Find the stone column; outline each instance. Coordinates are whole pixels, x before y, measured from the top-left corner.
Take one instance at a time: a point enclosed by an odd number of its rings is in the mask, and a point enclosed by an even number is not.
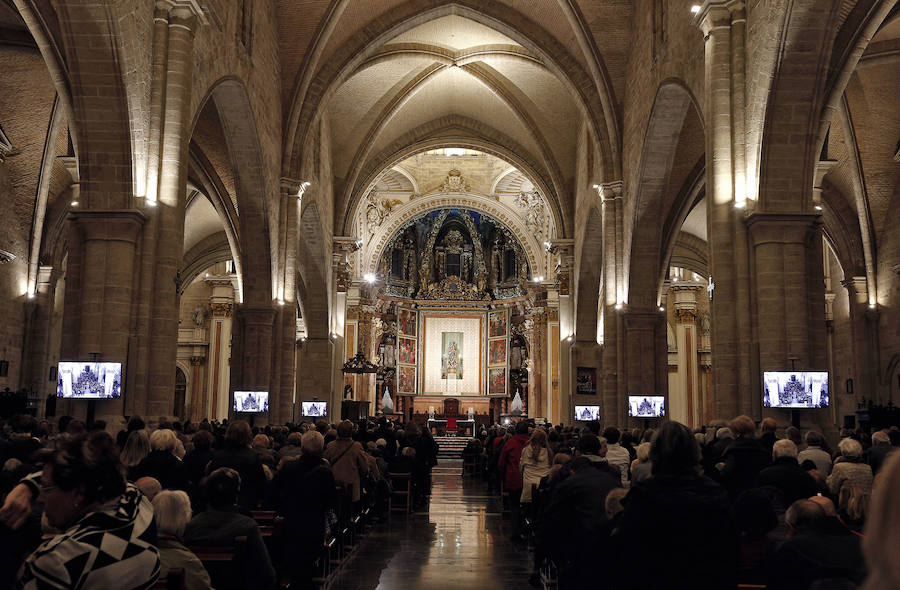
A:
[[[332,421],[340,418],[340,407],[334,408],[331,394],[332,388],[332,359],[334,351],[337,347],[329,338],[308,338],[300,342],[298,354],[297,385],[297,400],[298,406],[295,410],[295,415],[299,420],[300,414],[299,401],[329,401],[328,413],[328,419]]]
[[[131,324],[131,310],[135,287],[136,245],[140,239],[145,216],[137,210],[88,210],[73,212],[70,216],[74,229],[73,236],[79,243],[80,262],[66,280],[66,314],[74,316],[69,326],[77,325],[77,332],[67,341],[71,349],[63,352],[72,359],[123,362],[124,397],[129,395],[127,356]],[[115,400],[98,400],[95,417],[112,423],[124,414],[124,400],[120,398]],[[170,369],[174,380],[174,358]]]
[[[601,288],[599,313],[602,321],[602,336],[601,367],[598,371],[598,386],[600,390],[601,414],[605,417],[616,417],[624,414],[624,394],[625,396],[622,345],[622,329],[621,314],[624,310],[624,276],[622,219],[623,213],[623,182],[617,181],[599,185],[598,193],[601,200],[603,236]]]
[[[819,216],[807,214],[767,214],[757,213],[747,219],[751,242],[756,304],[756,323],[758,327],[758,371],[799,369],[824,370],[826,366],[825,302],[821,223]],[[827,421],[828,415],[804,413],[803,417],[813,423]],[[786,416],[775,415],[782,420]]]
[[[879,400],[881,396],[878,380],[878,320],[879,312],[868,303],[867,280],[865,276],[855,276],[841,281],[848,293],[849,299],[850,322],[853,351],[852,365],[854,382],[861,397],[871,400]],[[836,384],[832,384],[832,390],[836,390]]]
[[[629,311],[621,314],[624,346],[622,348],[625,370],[625,393],[617,403],[617,414],[609,416],[609,423],[620,425],[626,424],[625,395],[666,395],[668,391],[667,339],[665,314],[659,311],[651,312]]]
[[[691,427],[702,424],[700,397],[700,379],[698,363],[698,344],[700,336],[697,325],[698,311],[697,297],[704,290],[701,285],[674,284],[668,288],[674,298],[674,313],[677,321],[675,329],[678,351],[678,400],[670,391],[668,407],[670,412],[670,418]]]
[[[207,355],[209,375],[201,408],[202,417],[227,418],[229,409],[228,402],[230,384],[232,380],[231,359],[234,355],[233,340],[236,284],[237,280],[235,275],[228,274],[224,275],[211,275],[204,278],[211,290],[210,303],[211,317],[209,321],[209,350]]]
[[[550,252],[557,256],[556,279],[559,296],[559,332],[560,336],[559,351],[559,401],[558,408],[552,408],[553,412],[557,414],[560,421],[568,421],[572,410],[571,398],[575,380],[572,349],[575,329],[574,320],[574,303],[571,285],[571,276],[574,270],[574,239],[557,239],[551,241]]]
[[[193,356],[190,360],[192,369],[190,403],[188,414],[189,419],[193,422],[199,422],[204,416],[203,411],[206,409],[203,403],[206,390],[203,386],[203,378],[202,367],[205,357],[201,356]]]
[[[180,280],[178,274],[182,258],[190,120],[190,107],[193,58],[193,39],[196,28],[205,17],[196,2],[175,0],[158,4],[154,20],[157,39],[166,46],[164,87],[154,85],[151,90],[162,90],[161,114],[162,125],[155,131],[159,138],[158,146],[151,146],[150,153],[158,149],[160,156],[158,166],[151,163],[147,170],[158,168],[158,190],[156,194],[148,194],[148,204],[156,203],[151,215],[151,229],[156,244],[144,244],[152,249],[145,263],[150,266],[144,276],[152,287],[144,292],[144,298],[150,297],[144,308],[151,310],[149,320],[144,317],[149,332],[144,336],[149,342],[146,388],[146,411],[150,417],[169,415],[174,387],[174,367],[177,349],[177,329]],[[162,74],[161,47],[156,47],[154,72]],[[167,5],[167,34],[161,31]]]
[[[271,306],[250,306],[243,304],[237,306],[235,315],[236,325],[231,365],[232,381],[231,390],[260,391],[269,392],[270,414],[264,418],[268,420],[273,417],[273,403],[276,408],[280,401],[272,390],[273,376],[273,347],[275,321],[278,311]],[[229,395],[229,409],[233,406]]]
[[[34,391],[39,403],[38,416],[44,415],[44,404],[48,395],[56,391],[56,383],[48,379],[52,352],[55,347],[52,341],[51,327],[58,281],[62,273],[50,266],[40,266],[38,271],[35,297],[26,301],[26,321],[25,342],[22,355],[23,365],[20,382],[21,387]],[[29,312],[29,306],[33,307],[33,311]]]
[[[738,413],[758,415],[758,410],[754,413],[753,383],[759,381],[751,376],[752,325],[750,315],[750,270],[748,262],[747,233],[743,220],[744,212],[754,202],[749,200],[746,177],[744,126],[744,33],[746,18],[742,1],[707,2],[696,20],[704,35],[705,46],[706,126],[706,146],[707,210],[709,234],[710,272],[716,287],[711,306],[713,393],[715,397],[717,417],[731,417]]]

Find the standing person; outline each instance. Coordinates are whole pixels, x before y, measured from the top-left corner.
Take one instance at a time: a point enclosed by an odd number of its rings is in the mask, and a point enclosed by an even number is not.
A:
[[[521,529],[521,516],[520,503],[523,487],[523,480],[519,466],[522,453],[529,440],[528,433],[528,423],[521,421],[516,424],[515,435],[505,443],[501,452],[498,463],[499,476],[504,483],[505,488],[508,493],[512,524],[512,540],[517,542],[524,540]]]
[[[236,471],[240,476],[241,486],[238,505],[245,510],[254,510],[264,497],[266,480],[265,474],[259,457],[250,447],[252,433],[249,424],[245,421],[239,420],[230,422],[225,433],[224,448],[216,452],[207,467],[207,472],[210,473],[222,467],[227,467]]]
[[[767,450],[760,441],[754,438],[755,428],[753,421],[748,415],[737,416],[731,423],[729,427],[736,439],[727,446],[721,457],[721,481],[728,490],[730,497],[734,500],[742,491],[759,486],[758,480],[759,472],[771,463],[771,445]]]
[[[335,506],[336,498],[334,474],[322,457],[325,438],[317,431],[310,431],[301,436],[301,456],[295,460],[288,461],[272,480],[276,509],[284,518],[285,541],[283,558],[285,566],[291,573],[291,586],[299,588],[311,587],[315,561],[325,540],[327,511]]]
[[[739,537],[726,491],[712,480],[699,474],[700,448],[689,429],[680,423],[670,421],[663,424],[653,437],[650,453],[653,476],[633,486],[621,503],[625,507],[615,545],[620,551],[614,574],[620,577],[616,587],[651,588],[683,588],[734,589],[737,585],[737,572]],[[672,573],[677,572],[677,583],[673,584]]]
[[[352,439],[353,431],[353,423],[346,419],[337,426],[337,439],[329,443],[325,449],[323,456],[329,462],[336,481],[352,487],[352,500],[355,504],[360,501],[360,487],[362,479],[368,474],[369,466],[365,451],[360,443]]]
[[[624,487],[628,485],[629,468],[631,461],[631,457],[627,449],[623,448],[619,443],[620,439],[620,433],[618,429],[614,427],[607,427],[603,432],[603,437],[607,442],[607,451],[606,458],[609,463],[619,469],[621,476],[621,482]]]
[[[523,482],[521,498],[521,504],[528,504],[532,502],[532,485],[538,486],[542,478],[549,474],[551,466],[551,453],[548,442],[548,434],[541,428],[535,428],[531,438],[521,454],[519,466]]]

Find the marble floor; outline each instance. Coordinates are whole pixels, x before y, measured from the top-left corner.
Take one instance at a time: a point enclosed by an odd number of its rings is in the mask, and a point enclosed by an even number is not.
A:
[[[439,466],[433,471],[433,489],[428,510],[406,516],[393,516],[389,522],[380,523],[366,537],[335,578],[330,588],[338,590],[376,590],[527,588],[531,564],[529,550],[512,542],[509,521],[502,516],[499,497],[486,495],[486,483],[459,476],[459,466]]]

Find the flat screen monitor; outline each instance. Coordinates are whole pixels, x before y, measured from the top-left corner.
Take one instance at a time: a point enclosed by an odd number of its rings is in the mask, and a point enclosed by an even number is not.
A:
[[[640,418],[656,418],[665,416],[665,396],[651,396],[628,396],[629,412],[629,416]]]
[[[72,362],[62,361],[58,363],[57,380],[57,397],[77,399],[115,399],[121,396],[122,363],[113,362]]]
[[[234,391],[234,404],[233,408],[235,412],[256,413],[268,412],[268,392],[262,391]]]
[[[600,407],[597,405],[575,405],[575,421],[595,421],[600,419]]]
[[[301,415],[307,417],[323,417],[327,416],[327,402],[319,401],[306,401],[301,403]]]
[[[823,408],[829,406],[829,384],[827,371],[765,371],[763,375],[763,407],[780,408]]]

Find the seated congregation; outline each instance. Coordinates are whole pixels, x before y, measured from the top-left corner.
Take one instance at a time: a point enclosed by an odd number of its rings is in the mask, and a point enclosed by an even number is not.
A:
[[[56,425],[21,414],[1,424],[0,586],[30,588],[311,588],[327,586],[371,530],[392,513],[427,509],[432,468],[437,464],[437,444],[428,430],[383,418],[330,424],[325,421],[253,428],[245,421],[191,424],[161,420],[152,433],[137,416],[115,437],[100,422],[89,426],[63,416]],[[464,474],[467,485],[483,486],[504,498],[510,539],[494,539],[533,555],[532,585],[548,588],[677,588],[864,589],[900,588],[900,571],[892,549],[900,521],[900,459],[898,430],[846,432],[833,452],[822,433],[788,428],[779,439],[777,425],[768,418],[758,426],[747,416],[692,432],[678,422],[665,422],[656,430],[624,432],[592,422],[585,428],[540,426],[528,421],[480,430],[463,451]],[[419,525],[414,515],[406,526]]]

